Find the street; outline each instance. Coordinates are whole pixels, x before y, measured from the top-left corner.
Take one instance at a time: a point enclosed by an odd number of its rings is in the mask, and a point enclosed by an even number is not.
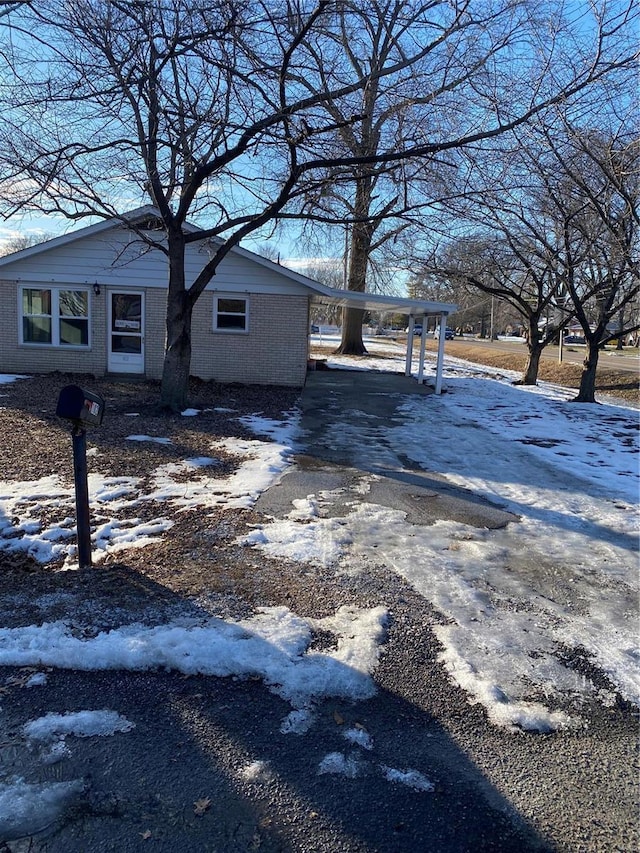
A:
[[[640,370],[640,354],[638,348],[626,347],[621,352],[610,346],[600,353],[598,369],[613,369],[638,374]],[[500,352],[512,352],[525,355],[526,351],[526,344],[524,340],[502,340],[492,341],[488,339],[481,339],[471,336],[455,337],[454,342],[446,342],[446,349],[455,356],[455,350],[450,343],[462,343]],[[563,346],[563,361],[575,364],[582,364],[586,353],[586,346],[572,344]],[[559,347],[555,345],[548,345],[541,354],[543,359],[558,361],[558,353]]]

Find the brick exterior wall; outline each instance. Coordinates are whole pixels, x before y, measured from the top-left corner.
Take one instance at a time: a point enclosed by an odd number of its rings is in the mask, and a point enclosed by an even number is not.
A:
[[[162,375],[166,334],[166,302],[167,294],[164,289],[150,288],[145,290],[145,335],[144,344],[145,366],[145,374],[147,378],[160,380]]]
[[[249,293],[235,294],[248,299],[249,321],[247,333],[213,331],[213,292],[205,291],[198,300],[193,313],[191,374],[204,380],[301,387],[305,383],[308,355],[309,302],[306,294],[284,295]],[[110,289],[103,286],[99,297],[90,288],[90,348],[79,350],[22,345],[18,344],[18,287],[15,281],[0,281],[0,315],[3,319],[4,331],[0,338],[0,371],[14,373],[45,373],[55,370],[103,376],[107,369],[107,311]],[[145,332],[144,345],[146,377],[159,380],[162,375],[165,335],[166,290],[148,287],[145,291]]]
[[[1,372],[20,373],[47,373],[55,370],[74,373],[84,373],[100,376],[105,373],[107,360],[106,347],[106,298],[104,292],[97,297],[90,288],[89,294],[90,306],[90,347],[79,349],[25,345],[19,345],[18,318],[18,284],[14,281],[0,281],[0,314],[3,324],[3,332],[0,336],[0,368]]]
[[[214,293],[205,291],[197,302],[192,323],[192,351],[191,374],[202,379],[223,382],[240,382],[246,384],[283,385],[301,387],[305,381],[308,357],[308,337],[309,305],[307,295],[233,294],[249,299],[249,332],[222,332],[213,330]]]

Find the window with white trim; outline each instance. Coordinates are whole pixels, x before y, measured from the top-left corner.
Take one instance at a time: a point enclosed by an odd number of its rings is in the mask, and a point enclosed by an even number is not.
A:
[[[222,294],[214,296],[213,317],[213,325],[214,331],[233,332],[248,332],[249,307],[249,302],[248,298],[229,294],[227,295]]]
[[[20,342],[24,344],[45,345],[61,347],[89,347],[89,293],[87,289],[21,287],[20,297]]]

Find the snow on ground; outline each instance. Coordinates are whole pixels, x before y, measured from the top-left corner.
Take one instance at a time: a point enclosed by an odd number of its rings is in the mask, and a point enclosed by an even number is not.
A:
[[[521,520],[500,531],[483,530],[444,520],[426,528],[409,524],[404,513],[365,501],[374,474],[363,475],[358,498],[347,517],[327,518],[322,513],[331,495],[312,495],[295,502],[287,517],[256,527],[245,539],[246,546],[342,572],[357,571],[355,556],[382,562],[407,580],[448,619],[434,630],[443,648],[441,658],[451,677],[499,725],[544,731],[580,724],[579,714],[565,708],[589,699],[614,702],[616,695],[565,664],[563,655],[579,648],[601,668],[621,696],[640,704],[639,651],[636,631],[638,568],[638,412],[623,407],[566,405],[571,392],[544,383],[535,388],[512,387],[509,373],[445,359],[446,395],[407,398],[396,426],[380,428],[368,422],[366,456],[382,469],[399,465],[398,453],[517,514]],[[181,621],[151,627],[134,624],[93,635],[67,621],[0,630],[0,665],[92,669],[145,669],[162,667],[213,675],[257,676],[293,706],[280,730],[301,737],[314,725],[314,700],[327,695],[361,700],[374,692],[373,674],[384,637],[385,611],[344,608],[325,620],[305,619],[282,607],[265,609],[242,621]],[[243,417],[256,439],[212,442],[210,457],[187,459],[155,470],[148,494],[137,479],[89,476],[97,553],[143,546],[169,529],[171,521],[161,516],[142,525],[135,517],[136,507],[148,500],[193,512],[223,505],[233,509],[248,507],[287,470],[298,439],[298,412],[283,423]],[[52,476],[33,482],[0,482],[0,549],[24,549],[43,563],[65,554],[67,568],[74,565],[73,493]],[[0,835],[15,839],[47,825],[84,790],[82,780],[35,784],[13,777],[0,780]],[[40,745],[42,763],[56,763],[68,753],[67,737],[125,735],[136,725],[107,708],[65,714],[50,713],[25,724],[24,738]],[[435,790],[433,783],[417,768],[396,769],[374,762],[372,739],[363,728],[344,730],[348,751],[328,753],[316,772],[351,777],[374,773],[421,794]],[[368,369],[403,371],[404,353],[390,341],[375,341],[386,358],[368,360]],[[333,440],[356,451],[363,436],[346,424],[336,424]],[[235,455],[240,464],[229,477],[218,476],[216,454],[220,450]],[[314,630],[333,633],[336,647],[323,653],[311,647]],[[244,778],[260,782],[271,773],[266,762],[257,761],[244,769]],[[42,510],[60,515],[59,524],[44,529],[39,520]],[[329,360],[331,366],[362,370],[362,362],[342,358]],[[168,443],[170,439],[137,434],[129,440]],[[46,683],[45,673],[29,674],[28,687]],[[197,418],[198,410],[186,410],[183,415]],[[0,385],[18,377],[0,376]]]
[[[264,608],[249,619],[231,623],[215,618],[202,622],[174,623],[149,627],[134,624],[99,633],[94,637],[78,636],[72,624],[64,621],[0,630],[0,665],[54,667],[91,671],[115,669],[138,671],[161,668],[193,674],[219,676],[259,677],[295,709],[309,709],[315,699],[326,696],[359,699],[370,697],[375,691],[370,674],[376,667],[386,619],[385,608],[362,610],[343,606],[332,616],[317,620],[300,618],[285,607]],[[325,653],[310,649],[314,630],[331,632],[336,639],[336,648]]]
[[[44,829],[54,821],[64,809],[83,793],[86,780],[78,779],[65,782],[27,783],[23,778],[11,778],[7,781],[0,779],[0,839],[11,840],[34,834]],[[42,765],[54,765],[68,757],[71,751],[66,741],[67,737],[83,737],[109,736],[130,731],[135,725],[114,711],[108,710],[86,710],[60,714],[50,713],[28,722],[23,728],[23,735],[31,750],[38,750]]]
[[[21,779],[17,779],[8,784],[0,782],[0,837],[9,840],[17,839],[40,832],[52,824],[63,810],[82,794],[85,784],[81,779],[65,782],[54,782],[30,784]]]
[[[352,779],[364,775],[369,776],[373,773],[378,773],[389,782],[402,784],[418,792],[429,793],[435,791],[435,785],[421,772],[415,769],[400,770],[383,764],[377,764],[365,757],[363,753],[354,751],[347,754],[337,751],[326,754],[319,763],[318,770],[318,776],[327,774],[347,777]]]
[[[250,508],[262,492],[275,483],[289,465],[298,429],[299,413],[293,412],[286,422],[272,422],[260,415],[241,419],[248,427],[272,440],[230,438],[210,442],[213,456],[192,458],[158,467],[152,474],[150,491],[142,492],[140,479],[127,477],[107,477],[93,473],[88,475],[89,496],[95,528],[92,537],[96,562],[109,553],[132,547],[143,547],[170,528],[173,522],[161,516],[142,524],[135,516],[135,509],[142,501],[153,501],[160,506],[164,503],[186,510],[201,510],[221,506],[230,509]],[[72,541],[75,533],[74,487],[63,485],[55,475],[28,482],[0,482],[0,550],[14,551],[21,550],[43,563],[65,556],[67,568],[73,568],[78,549]],[[227,477],[220,477],[216,472],[219,463],[215,456],[216,451],[230,454],[239,459],[239,466]],[[63,516],[56,525],[43,529],[39,519],[43,510],[54,510]],[[137,434],[126,437],[129,441],[171,444],[167,437]],[[98,450],[91,447],[90,454],[96,457]]]
[[[118,732],[126,732],[131,730],[135,725],[116,712],[107,710],[101,711],[79,711],[60,714],[51,712],[26,724],[23,728],[23,732],[27,739],[39,743],[44,743],[63,740],[68,734],[78,737],[105,736]]]
[[[272,556],[336,566],[336,571],[352,572],[356,555],[394,569],[448,618],[448,624],[433,628],[444,649],[440,657],[453,679],[477,702],[482,702],[494,724],[541,731],[581,725],[580,715],[555,706],[597,699],[610,704],[616,695],[573,668],[568,659],[576,650],[603,670],[621,696],[640,705],[640,651],[637,634],[638,592],[638,412],[618,405],[580,405],[568,402],[574,392],[544,383],[532,389],[510,384],[517,375],[452,359],[445,359],[446,395],[407,398],[399,425],[381,428],[366,422],[366,433],[337,418],[332,431],[332,445],[383,470],[400,467],[399,451],[421,467],[444,474],[448,480],[515,513],[521,520],[500,531],[479,530],[459,522],[441,521],[429,527],[410,525],[401,511],[359,501],[345,518],[324,518],[322,505],[330,503],[330,495],[311,495],[304,501],[296,501],[288,517],[258,527],[244,541]],[[402,371],[403,357],[396,345],[397,359],[373,359],[372,369]],[[362,360],[331,356],[327,366],[362,369]],[[383,342],[384,354],[393,354],[393,344]],[[368,485],[364,476],[361,491],[366,495]]]
[[[18,379],[24,379],[29,378],[24,375],[8,374],[0,374],[0,385],[6,384],[10,384]]]
[[[378,475],[363,475],[361,494],[346,517],[326,518],[321,511],[329,496],[313,495],[294,503],[288,516],[257,527],[243,541],[265,553],[348,572],[370,560],[395,570],[447,617],[447,623],[433,628],[443,647],[441,658],[451,677],[476,702],[482,702],[494,723],[543,731],[575,725],[581,721],[562,699],[614,701],[614,694],[568,666],[564,657],[579,647],[602,670],[622,697],[640,703],[639,652],[635,627],[637,607],[638,467],[637,413],[624,407],[567,405],[568,391],[544,384],[532,389],[512,386],[505,372],[447,359],[445,372],[448,394],[407,398],[396,426],[367,425],[369,439],[380,446],[374,455],[381,467],[397,465],[399,450],[415,463],[504,506],[522,519],[501,530],[484,530],[445,520],[423,528],[407,522],[404,512],[366,502],[367,481]],[[294,707],[282,730],[300,733],[313,725],[313,698],[329,695],[360,697],[369,695],[385,618],[384,611],[339,611],[321,626],[281,608],[270,608],[243,622],[127,626],[91,637],[77,636],[71,623],[35,625],[0,632],[0,664],[55,666],[85,669],[166,667],[215,675],[257,675]],[[161,516],[142,525],[135,517],[136,505],[151,500],[187,511],[222,505],[235,509],[249,506],[286,471],[299,438],[299,414],[294,411],[286,422],[273,422],[258,416],[242,419],[257,437],[212,442],[210,456],[159,467],[146,494],[136,479],[91,476],[90,489],[96,524],[93,544],[103,551],[140,546],[162,534],[172,523]],[[0,548],[24,548],[43,561],[64,553],[70,566],[74,557],[72,493],[51,476],[32,483],[0,483]],[[321,653],[310,649],[312,631],[319,626],[338,637],[337,650]],[[383,340],[385,357],[376,367],[396,371],[404,364],[402,350]],[[226,478],[217,474],[216,449],[238,457],[238,468]],[[352,446],[363,439],[345,423],[335,425],[334,442]],[[43,508],[57,510],[63,519],[56,528],[42,529],[37,519]],[[330,366],[362,366],[344,357],[330,360]],[[130,440],[165,442],[169,439],[136,434]]]

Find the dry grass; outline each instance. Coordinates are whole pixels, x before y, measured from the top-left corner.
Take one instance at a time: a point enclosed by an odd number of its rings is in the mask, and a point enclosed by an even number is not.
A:
[[[222,450],[217,441],[230,437],[255,439],[254,433],[242,423],[241,417],[258,413],[275,420],[285,417],[298,402],[299,389],[238,386],[193,382],[189,402],[201,412],[196,419],[167,413],[160,409],[158,383],[120,381],[57,373],[28,378],[3,386],[0,413],[0,480],[38,483],[52,475],[65,486],[73,485],[70,427],[54,414],[59,390],[69,383],[85,385],[106,399],[104,424],[87,432],[89,472],[109,477],[136,478],[141,494],[149,490],[154,470],[186,458],[214,456],[218,463],[209,475],[225,477],[238,467],[241,460]],[[81,601],[84,595],[103,620],[120,608],[143,614],[158,607],[183,607],[192,600],[211,599],[224,615],[243,615],[248,607],[282,602],[279,596],[281,569],[275,561],[258,571],[252,550],[235,543],[260,518],[252,511],[228,510],[224,505],[186,512],[168,502],[148,500],[115,514],[123,524],[132,516],[144,523],[160,516],[171,519],[173,527],[146,548],[110,552],[99,564],[101,570],[62,571],[63,556],[41,565],[24,550],[0,549],[0,618],[4,624],[27,624],[38,619],[36,602],[44,595],[65,590]],[[51,507],[34,506],[32,521],[46,527],[73,513],[71,500]],[[108,504],[92,506],[92,523],[102,523],[112,514]],[[135,433],[171,439],[171,444],[133,441],[127,437]],[[21,606],[3,610],[3,601],[21,601]],[[52,618],[64,618],[64,613],[54,613]],[[12,523],[0,513],[0,522]]]
[[[462,341],[449,341],[446,345],[448,353],[453,356],[473,362],[523,373],[526,362],[526,354],[522,354],[483,349],[474,344],[466,344]],[[640,392],[638,375],[631,372],[617,370],[599,364],[596,380],[596,390],[601,393],[611,395],[637,405],[640,400]],[[540,365],[539,379],[570,388],[578,388],[582,371],[581,365],[566,362],[560,363],[555,360],[542,358]]]

